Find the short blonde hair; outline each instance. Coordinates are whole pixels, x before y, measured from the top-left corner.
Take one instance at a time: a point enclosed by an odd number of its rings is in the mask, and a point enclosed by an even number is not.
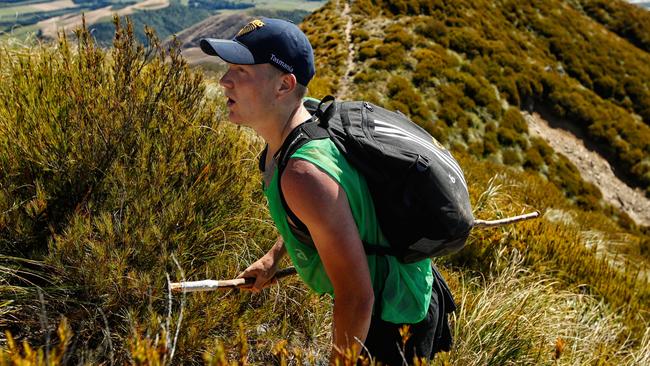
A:
[[[300,83],[296,83],[296,85],[295,89],[293,93],[297,98],[297,99],[301,99],[305,97],[308,93],[308,88]],[[288,73],[270,64],[269,64],[274,71],[268,76],[272,78],[275,77],[279,77],[288,74]]]

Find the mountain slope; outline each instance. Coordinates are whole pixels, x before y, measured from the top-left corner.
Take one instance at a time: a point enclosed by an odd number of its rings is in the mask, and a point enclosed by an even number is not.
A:
[[[510,149],[506,161],[543,170],[536,160],[540,150],[528,141],[514,141],[512,137],[520,132],[499,123],[504,115],[499,104],[507,102],[511,107],[534,110],[538,107],[550,108],[557,117],[568,119],[587,136],[591,144],[615,166],[617,175],[630,184],[650,192],[650,121],[646,112],[649,105],[650,54],[617,37],[565,2],[532,1],[526,4],[511,1],[483,2],[412,1],[407,2],[358,1],[353,3],[355,23],[353,37],[357,66],[352,92],[381,103],[396,104],[395,98],[383,97],[399,94],[401,80],[411,81],[417,96],[401,102],[401,109],[429,128],[439,138],[471,150],[476,154],[502,159],[504,150],[493,148],[500,146]],[[321,72],[314,85],[325,84],[324,92],[336,92],[347,53],[341,34],[344,28],[343,20],[316,13],[309,19],[318,26],[305,25],[316,46]],[[569,196],[599,196],[592,189],[566,186]],[[395,85],[392,93],[385,85]],[[553,174],[545,173],[551,180]],[[415,8],[418,15],[411,15]]]

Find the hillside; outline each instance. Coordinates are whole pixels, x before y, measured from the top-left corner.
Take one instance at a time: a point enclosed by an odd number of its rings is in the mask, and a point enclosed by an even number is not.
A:
[[[352,94],[358,91],[368,99],[385,104],[392,95],[414,91],[427,103],[404,99],[400,107],[422,123],[426,123],[435,136],[481,155],[501,159],[507,150],[506,163],[543,169],[538,163],[539,149],[514,141],[513,136],[521,131],[499,125],[502,113],[499,103],[506,102],[513,107],[531,111],[549,107],[557,117],[569,119],[617,169],[617,175],[633,186],[650,192],[650,119],[648,81],[650,77],[650,55],[627,41],[614,35],[583,12],[563,2],[530,2],[528,6],[506,1],[496,2],[500,6],[489,7],[480,2],[472,5],[461,2],[453,6],[441,1],[423,2],[424,11],[415,16],[408,16],[413,2],[393,2],[401,5],[374,5],[371,1],[354,2],[352,15],[355,21],[353,41],[357,56]],[[318,50],[329,55],[321,64],[326,69],[321,78],[335,92],[347,53],[342,38],[343,24],[333,23],[314,30],[328,35],[313,38]],[[591,188],[566,187],[572,196],[589,196]],[[382,85],[401,85],[401,80],[412,81],[413,87],[398,87],[388,94]],[[488,87],[495,87],[498,94],[486,93]],[[615,60],[624,60],[624,68]],[[597,6],[586,0],[585,5]],[[502,145],[508,149],[494,149]],[[542,17],[533,16],[541,11]],[[475,122],[476,117],[484,123]]]
[[[0,4],[0,39],[25,40],[39,39],[44,40],[55,40],[59,31],[65,31],[70,34],[73,30],[81,25],[85,17],[85,23],[92,31],[93,36],[98,43],[107,47],[111,45],[115,29],[112,20],[115,15],[123,18],[128,16],[133,23],[136,34],[141,43],[146,41],[144,26],[152,27],[162,40],[196,24],[213,15],[220,14],[238,14],[249,8],[261,13],[274,14],[298,22],[311,11],[323,4],[323,1],[303,0],[263,1],[228,0],[61,0],[54,1],[36,0],[12,0]]]
[[[234,291],[175,296],[168,293],[168,281],[231,278],[271,247],[276,235],[262,196],[256,162],[262,143],[247,130],[229,124],[216,76],[188,67],[179,50],[139,45],[130,27],[122,25],[112,49],[97,48],[88,30],[59,43],[34,46],[0,42],[0,327],[0,364],[27,360],[27,364],[77,364],[321,364],[326,362],[331,328],[331,299],[310,293],[298,278],[287,278],[259,295]],[[643,28],[625,28],[628,4],[585,0],[477,1],[462,0],[354,1],[332,0],[301,23],[314,45],[319,65],[309,93],[319,98],[328,93],[370,101],[405,112],[449,147],[464,169],[476,218],[493,219],[540,209],[541,219],[497,229],[474,230],[465,249],[457,254],[434,260],[448,280],[459,306],[452,321],[455,342],[451,352],[440,355],[433,364],[471,365],[538,364],[570,365],[583,364],[640,365],[650,362],[650,231],[607,202],[596,186],[582,179],[579,169],[536,133],[537,128],[556,128],[584,139],[584,148],[607,159],[623,183],[645,188],[644,168],[648,162],[648,125],[643,102],[649,78]],[[217,18],[178,35],[185,46],[205,34],[233,31],[226,25],[237,18]]]

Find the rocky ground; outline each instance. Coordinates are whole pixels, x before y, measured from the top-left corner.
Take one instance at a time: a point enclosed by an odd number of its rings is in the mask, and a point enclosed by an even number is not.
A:
[[[646,226],[650,225],[650,199],[646,198],[641,190],[632,188],[616,176],[610,164],[597,152],[586,147],[582,139],[573,132],[556,126],[552,126],[537,112],[530,113],[524,112],[524,116],[528,123],[530,133],[546,140],[556,152],[564,154],[567,158],[575,164],[583,178],[599,187],[603,195],[604,200],[625,212],[638,224]]]

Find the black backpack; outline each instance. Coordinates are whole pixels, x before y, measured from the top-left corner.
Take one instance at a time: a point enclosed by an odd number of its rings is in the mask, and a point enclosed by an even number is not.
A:
[[[424,130],[399,112],[393,112],[364,101],[340,102],[329,96],[320,101],[307,99],[304,104],[313,116],[312,120],[306,122],[297,127],[288,135],[279,151],[278,160],[279,180],[293,152],[308,142],[317,139],[330,138],[347,159],[366,179],[374,204],[380,227],[391,248],[380,247],[373,243],[363,243],[367,254],[392,255],[407,264],[429,257],[446,255],[458,251],[464,246],[474,223],[467,186],[463,173],[457,162],[443,146]],[[307,228],[289,208],[280,189],[280,196],[286,212],[296,226],[290,225],[294,233],[302,241],[310,241]],[[260,159],[260,169],[264,168],[266,149]]]

